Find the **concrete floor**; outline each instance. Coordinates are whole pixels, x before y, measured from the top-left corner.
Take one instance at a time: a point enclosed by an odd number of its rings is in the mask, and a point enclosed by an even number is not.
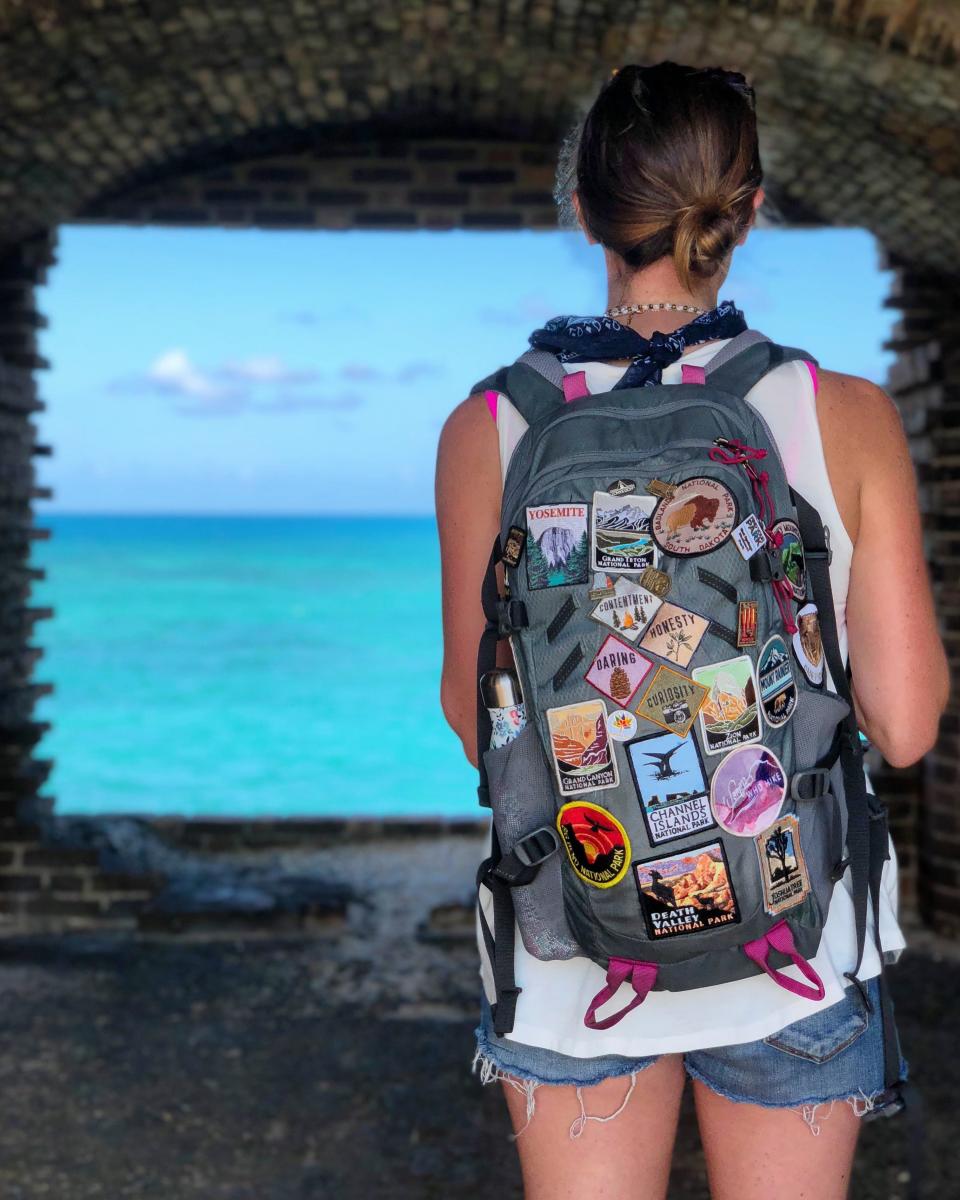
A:
[[[262,934],[254,938],[86,934],[0,943],[1,1037],[0,1197],[4,1200],[161,1200],[450,1200],[458,1197],[521,1200],[519,1170],[499,1086],[483,1086],[470,1071],[478,980],[471,934],[454,908],[438,910],[426,925],[403,900],[401,881],[419,868],[421,883],[435,870],[462,890],[463,873],[477,860],[472,838],[418,850],[408,844],[391,889],[379,881],[375,901],[305,935]],[[956,953],[922,936],[894,974],[902,1036],[927,1103],[927,1196],[952,1197],[960,1164],[953,1105],[960,964]],[[905,1121],[900,1118],[866,1125],[852,1194],[856,1200],[906,1200]],[[686,1111],[670,1194],[673,1200],[707,1200],[697,1135]],[[364,848],[365,871],[387,878],[395,856],[383,847]],[[411,952],[405,962],[389,949],[405,932]]]

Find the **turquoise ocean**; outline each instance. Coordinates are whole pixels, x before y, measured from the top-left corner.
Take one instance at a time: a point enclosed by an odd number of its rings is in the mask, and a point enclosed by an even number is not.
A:
[[[117,813],[268,817],[426,815],[479,816],[475,775],[439,708],[441,637],[439,555],[434,518],[283,516],[136,516],[44,514],[51,539],[36,544],[31,561],[48,573],[34,588],[34,603],[53,606],[56,615],[36,626],[34,642],[46,650],[33,673],[55,689],[37,705],[37,717],[53,723],[37,752],[56,761],[48,787],[60,813]]]

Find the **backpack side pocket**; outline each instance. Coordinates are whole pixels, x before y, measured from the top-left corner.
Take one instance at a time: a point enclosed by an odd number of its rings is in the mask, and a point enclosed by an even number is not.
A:
[[[535,724],[531,722],[507,745],[484,752],[493,821],[502,851],[505,855],[526,835],[545,825],[555,829],[556,809],[552,779]],[[517,923],[524,946],[533,957],[543,960],[567,959],[584,953],[571,934],[565,915],[561,874],[563,850],[561,845],[558,850],[543,861],[532,882],[511,888]]]

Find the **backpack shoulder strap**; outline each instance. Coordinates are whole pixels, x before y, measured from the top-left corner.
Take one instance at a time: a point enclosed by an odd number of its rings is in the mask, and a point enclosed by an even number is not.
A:
[[[704,368],[704,382],[743,398],[758,381],[781,363],[793,360],[804,360],[818,365],[817,360],[805,350],[776,343],[758,331],[748,329],[735,337],[714,356]]]
[[[565,373],[556,355],[544,350],[530,349],[519,356],[512,364],[502,367],[472,385],[471,394],[489,389],[502,392],[529,425],[542,418],[565,402],[564,379]]]

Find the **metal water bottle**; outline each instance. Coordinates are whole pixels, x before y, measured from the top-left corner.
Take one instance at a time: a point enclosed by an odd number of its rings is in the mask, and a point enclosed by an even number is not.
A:
[[[526,725],[525,709],[517,675],[512,669],[497,668],[485,673],[480,680],[480,691],[483,702],[490,716],[492,729],[490,748],[498,748],[504,746],[516,737]]]

